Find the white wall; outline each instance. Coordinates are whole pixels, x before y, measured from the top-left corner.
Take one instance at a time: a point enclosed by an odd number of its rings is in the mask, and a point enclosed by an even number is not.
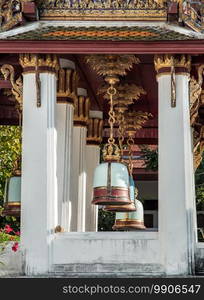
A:
[[[54,266],[53,271],[57,269],[62,270],[62,266],[67,266],[67,272],[71,271],[75,272],[83,266],[85,272],[93,271],[97,272],[110,272],[111,270],[114,272],[125,272],[152,273],[152,272],[161,273],[162,271],[160,264],[159,245],[157,232],[146,232],[139,232],[118,232],[110,233],[106,232],[94,233],[61,233],[56,235],[52,245],[53,247],[53,262]],[[141,269],[136,270],[137,266]],[[121,270],[121,266],[124,266]]]
[[[0,253],[0,277],[15,275],[18,275],[23,273],[22,266],[23,268],[23,256],[21,251],[19,248],[17,252],[13,252],[12,250],[13,242],[10,242],[6,247],[4,251]]]

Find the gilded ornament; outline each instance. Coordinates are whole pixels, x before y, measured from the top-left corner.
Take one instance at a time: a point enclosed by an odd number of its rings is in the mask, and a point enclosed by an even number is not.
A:
[[[17,109],[21,112],[23,108],[23,81],[21,76],[16,79],[15,78],[15,71],[13,66],[8,64],[4,64],[1,68],[1,72],[6,80],[10,80],[12,87],[12,93],[14,96],[18,104],[17,107]]]
[[[57,75],[57,97],[64,98],[66,98],[69,103],[70,99],[72,104],[73,104],[77,97],[77,89],[79,77],[76,71],[76,70],[71,69],[67,68],[60,68]]]
[[[158,73],[160,69],[166,68],[170,68],[173,66],[176,68],[184,68],[189,72],[190,72],[191,66],[191,59],[190,55],[182,55],[178,57],[174,57],[173,55],[165,54],[163,55],[155,55],[154,60],[155,69]]]
[[[110,83],[109,79],[112,78],[116,81],[111,82],[111,84],[115,84],[118,82],[117,77],[119,76],[123,76],[127,74],[127,71],[131,70],[134,64],[138,64],[140,62],[138,58],[134,55],[121,55],[109,54],[105,55],[98,54],[94,55],[88,55],[85,57],[85,61],[89,64],[90,64],[93,70],[95,70],[98,75],[103,76],[104,76],[106,81]]]
[[[126,110],[127,110],[127,106],[131,104],[135,101],[139,100],[140,96],[146,94],[145,90],[141,87],[134,84],[122,83],[116,85],[116,95],[113,96],[113,104],[115,108],[115,110],[122,113]],[[99,95],[102,94],[104,99],[109,100],[110,100],[109,97],[106,92],[107,90],[107,85],[104,85],[103,87],[99,89],[98,93]]]
[[[87,97],[82,96],[78,96],[75,98],[74,105],[74,125],[77,126],[84,126],[86,127],[88,123],[89,117],[90,103],[90,99]]]
[[[195,79],[195,77],[192,77],[190,81],[190,119],[191,125],[193,128],[193,132],[194,160],[194,166],[195,170],[197,169],[201,162],[204,149],[204,127],[201,120],[200,119],[199,113],[199,109],[204,103],[204,92],[202,89],[203,80],[204,72],[204,65],[200,65],[197,72],[198,74],[198,80]]]
[[[88,120],[87,133],[87,144],[90,145],[98,145],[100,144],[102,140],[103,124],[103,120],[96,118],[92,118]]]
[[[20,54],[20,63],[21,65],[24,69],[29,68],[31,67],[36,68],[36,66],[41,67],[47,67],[56,71],[60,70],[59,69],[59,64],[57,55],[49,54],[45,55],[27,54]]]
[[[64,1],[50,0],[47,1],[37,0],[38,5],[41,19],[70,19],[97,20],[95,19],[106,20],[110,19],[113,20],[167,20],[167,15],[166,4],[160,3],[156,0],[130,0],[126,1],[122,0],[68,0]]]
[[[176,106],[176,74],[187,74],[189,75],[191,67],[191,56],[189,55],[174,56],[172,55],[166,54],[164,55],[155,55],[154,60],[155,69],[157,72],[157,79],[159,76],[166,75],[170,75],[171,77],[171,107],[175,108]]]
[[[132,111],[126,111],[124,115],[125,117],[125,122],[124,126],[125,130],[129,136],[133,136],[135,135],[135,131],[141,129],[144,124],[148,121],[151,116],[152,118],[152,114],[147,112],[140,111],[136,111],[130,112]]]
[[[191,125],[192,127],[195,123],[198,117],[198,112],[200,105],[200,98],[202,90],[201,86],[198,82],[193,76],[190,81],[190,115]]]
[[[157,72],[161,69],[165,68],[169,68],[174,64],[174,60],[172,55],[166,54],[162,55],[155,55],[154,58],[154,63],[156,72]]]
[[[25,2],[31,2],[34,0],[1,0],[0,5],[0,31],[9,30],[11,29],[23,21],[22,10],[22,4]]]

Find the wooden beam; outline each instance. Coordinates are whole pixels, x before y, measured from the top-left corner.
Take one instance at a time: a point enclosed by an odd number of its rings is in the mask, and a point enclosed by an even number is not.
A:
[[[106,53],[125,54],[129,53],[130,54],[171,54],[204,54],[204,40],[163,41],[147,42],[129,42],[107,41],[58,41],[48,41],[40,40],[42,41],[10,40],[0,40],[0,53],[45,53],[68,54],[79,54]]]

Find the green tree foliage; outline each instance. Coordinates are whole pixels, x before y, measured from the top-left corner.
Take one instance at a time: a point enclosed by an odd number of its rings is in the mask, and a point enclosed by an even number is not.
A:
[[[195,174],[195,180],[196,190],[196,194],[197,210],[204,210],[204,157],[203,155],[203,159],[200,165],[196,171]]]
[[[149,149],[149,147],[145,145],[142,145],[141,147],[142,157],[145,161],[145,165],[146,169],[156,171],[158,171],[158,149],[153,150]]]
[[[113,231],[112,228],[113,224],[114,226],[115,220],[115,213],[113,212],[107,212],[102,209],[99,209],[98,218],[98,231]]]
[[[0,228],[3,228],[5,224],[9,224],[16,230],[20,229],[19,228],[19,224],[14,217],[2,217],[2,209],[4,198],[4,190],[6,178],[9,178],[12,174],[13,170],[15,166],[15,162],[20,158],[21,154],[21,128],[18,126],[2,126],[1,124],[0,129]]]

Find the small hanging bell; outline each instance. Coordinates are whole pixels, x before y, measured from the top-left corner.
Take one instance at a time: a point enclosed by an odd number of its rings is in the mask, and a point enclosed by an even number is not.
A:
[[[92,204],[99,205],[123,205],[131,203],[129,192],[129,176],[127,167],[124,164],[115,162],[106,162],[99,165],[95,170],[94,176],[93,191],[93,197]]]
[[[109,205],[104,207],[105,212],[106,211],[115,212],[129,212],[136,211],[135,200],[134,194],[135,186],[134,181],[132,176],[129,177],[130,187],[129,186],[130,197],[131,203],[130,204],[122,205]]]
[[[3,208],[4,206],[3,215],[8,216],[14,216],[18,217],[20,216],[21,202],[21,179],[20,172],[18,175],[16,171],[16,174],[13,176],[7,179],[6,180],[4,198],[4,203]]]
[[[125,230],[123,231],[139,230],[146,229],[145,225],[144,224],[144,211],[142,202],[136,199],[135,198],[136,209],[138,209],[134,212],[126,213],[116,213],[116,218],[115,223],[113,227],[113,230]]]

